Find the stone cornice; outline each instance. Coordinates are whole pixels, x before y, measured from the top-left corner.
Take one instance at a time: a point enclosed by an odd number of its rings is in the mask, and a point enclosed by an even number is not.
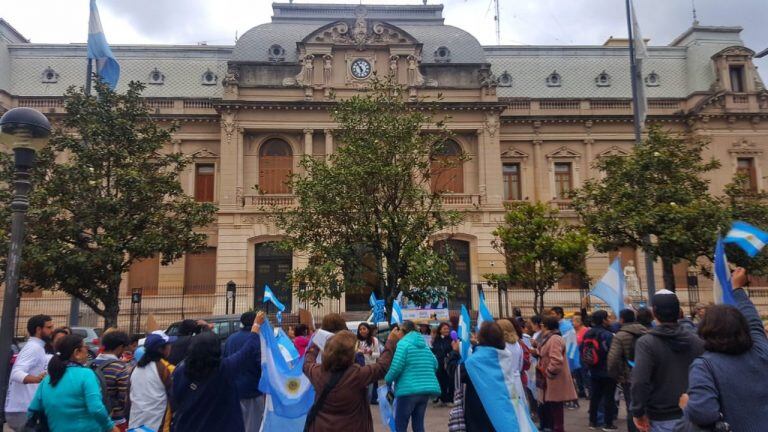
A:
[[[218,112],[235,109],[258,110],[314,111],[326,111],[335,106],[338,102],[319,102],[297,101],[253,101],[231,100],[214,101],[214,106]],[[506,109],[506,105],[501,103],[491,102],[427,102],[423,104],[424,109],[434,108],[443,111],[473,111],[496,112],[500,113]]]

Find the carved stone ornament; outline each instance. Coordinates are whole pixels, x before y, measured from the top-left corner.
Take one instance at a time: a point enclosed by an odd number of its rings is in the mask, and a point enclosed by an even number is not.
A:
[[[516,159],[525,159],[529,157],[529,155],[517,149],[512,146],[510,146],[507,150],[501,153],[501,156],[505,158]]]
[[[489,69],[479,70],[478,79],[479,83],[482,88],[494,88],[498,86],[498,79]]]
[[[419,66],[420,58],[410,54],[407,58],[408,70],[408,85],[412,87],[422,86],[425,82],[424,76],[420,73]]]
[[[298,75],[297,74],[295,78],[298,85],[305,86],[310,86],[312,83],[313,72],[314,66],[313,64],[314,60],[314,55],[309,54],[311,55],[307,55],[301,60],[302,68]]]
[[[367,45],[412,44],[419,43],[414,38],[405,32],[389,24],[380,22],[374,22],[369,26],[367,19],[367,9],[361,5],[355,9],[356,18],[352,27],[345,21],[336,22],[317,31],[304,39],[304,43],[318,43],[325,44],[330,43],[338,45],[352,45],[361,49]]]
[[[558,149],[546,155],[547,159],[577,159],[581,157],[581,154],[572,150],[565,146],[563,146]]]
[[[493,114],[487,114],[486,119],[484,124],[486,129],[491,137],[495,136],[495,135],[498,130],[499,124],[499,120],[497,116]]]
[[[629,153],[619,147],[614,145],[608,149],[598,154],[598,158],[608,157],[613,156],[619,156],[623,157],[629,155]]]
[[[744,138],[735,142],[734,142],[728,152],[735,155],[744,156],[757,156],[762,154],[763,150],[758,147],[757,143],[750,141]]]

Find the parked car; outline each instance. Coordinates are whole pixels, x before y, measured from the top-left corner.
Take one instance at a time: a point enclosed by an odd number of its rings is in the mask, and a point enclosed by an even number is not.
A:
[[[83,337],[88,350],[89,359],[94,359],[98,355],[100,347],[100,339],[103,332],[102,328],[88,327],[72,327],[72,333]]]
[[[228,336],[240,329],[240,315],[219,315],[217,316],[198,318],[203,320],[212,325],[211,331],[216,334],[222,345],[222,348]],[[179,329],[182,321],[180,321],[170,324],[165,333],[170,336],[179,336]]]

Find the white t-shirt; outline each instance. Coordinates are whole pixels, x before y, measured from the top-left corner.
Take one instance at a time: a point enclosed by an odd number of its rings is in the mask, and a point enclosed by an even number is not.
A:
[[[12,413],[16,413],[21,412],[26,413],[39,385],[40,384],[24,384],[23,381],[26,376],[31,375],[39,375],[46,370],[50,357],[45,352],[45,343],[41,339],[34,337],[30,337],[28,341],[20,351],[14,364],[11,371],[8,392],[5,407],[5,412]]]
[[[167,405],[167,399],[165,387],[161,379],[155,362],[151,362],[144,367],[135,367],[131,375],[130,394],[131,404],[129,422],[129,429],[137,428],[141,426],[145,426],[156,431],[160,430]]]

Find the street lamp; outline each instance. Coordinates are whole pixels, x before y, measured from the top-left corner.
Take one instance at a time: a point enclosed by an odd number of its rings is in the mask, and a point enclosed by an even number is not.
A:
[[[3,308],[0,320],[0,404],[4,408],[8,385],[12,338],[14,334],[14,327],[21,255],[25,226],[25,217],[29,205],[28,196],[31,190],[30,171],[35,162],[35,155],[47,142],[51,129],[48,119],[37,110],[22,107],[11,109],[0,118],[0,144],[13,149],[14,155],[15,172],[13,184],[15,193],[11,205],[12,214],[11,237],[7,263]]]

